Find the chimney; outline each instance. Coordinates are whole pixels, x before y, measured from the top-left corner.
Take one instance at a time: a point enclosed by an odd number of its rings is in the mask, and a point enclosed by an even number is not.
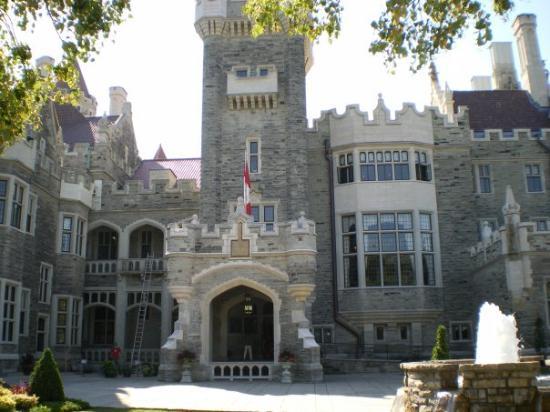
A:
[[[490,48],[493,71],[493,85],[496,90],[512,90],[519,89],[516,72],[515,68],[511,42],[492,42]]]
[[[536,31],[537,24],[535,14],[519,14],[516,18],[513,24],[514,34],[516,38],[520,60],[522,85],[531,95],[534,100],[542,106],[549,106],[548,87],[544,64],[541,58]]]
[[[473,76],[471,79],[471,86],[472,90],[477,91],[492,90],[491,81],[491,77],[489,76]]]
[[[120,116],[123,112],[123,107],[126,102],[127,97],[127,93],[124,88],[118,86],[114,86],[109,88],[110,100],[110,104],[109,115],[114,116]]]
[[[46,76],[47,74],[46,68],[49,67],[53,67],[55,63],[55,59],[49,56],[42,56],[38,58],[37,58],[35,63],[37,68],[39,69],[42,76]]]

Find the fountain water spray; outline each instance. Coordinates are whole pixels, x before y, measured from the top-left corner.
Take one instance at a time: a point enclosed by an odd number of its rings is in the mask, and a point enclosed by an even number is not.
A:
[[[475,364],[489,364],[512,363],[519,362],[519,340],[517,337],[517,330],[516,321],[513,315],[504,315],[497,305],[486,302],[480,307]]]

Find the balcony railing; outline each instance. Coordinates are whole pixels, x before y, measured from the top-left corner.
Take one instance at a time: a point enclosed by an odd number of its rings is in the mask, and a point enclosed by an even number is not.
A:
[[[211,379],[216,380],[272,380],[272,371],[273,363],[251,362],[215,362],[210,364],[211,374]]]
[[[142,258],[129,258],[131,259],[109,260],[89,260],[86,262],[85,271],[86,274],[113,274],[121,272],[124,273],[141,273],[145,268],[146,259]],[[154,273],[164,272],[165,268],[165,263],[163,258],[155,258],[151,260],[151,265],[150,270]]]
[[[112,360],[111,353],[112,347],[85,347],[83,350],[84,355],[88,362],[93,364],[97,363],[101,363],[108,360]],[[160,349],[142,349],[140,355],[140,360],[142,364],[147,363],[153,365],[158,365],[160,361]],[[122,351],[120,358],[120,361],[129,364],[132,350],[131,348],[127,348]]]

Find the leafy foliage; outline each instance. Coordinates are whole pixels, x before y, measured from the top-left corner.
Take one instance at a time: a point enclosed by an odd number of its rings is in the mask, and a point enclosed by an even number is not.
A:
[[[35,395],[19,394],[13,394],[11,398],[15,401],[17,410],[22,410],[26,411],[38,405],[39,398]]]
[[[0,153],[17,140],[27,135],[29,127],[36,129],[42,124],[40,115],[43,105],[50,99],[59,103],[77,103],[79,98],[78,81],[78,73],[74,66],[77,59],[88,61],[97,53],[103,41],[107,39],[116,26],[122,22],[130,9],[130,0],[69,0],[65,1],[31,0],[0,0]],[[60,62],[50,67],[36,68],[33,63],[33,56],[29,46],[17,39],[16,31],[32,31],[37,21],[43,18],[50,19],[59,36],[64,54]],[[56,87],[60,82],[66,86],[63,91]]]
[[[114,362],[110,360],[108,360],[102,363],[102,370],[104,374],[104,376],[109,378],[118,376],[118,371],[116,366]]]
[[[492,39],[490,8],[496,15],[503,16],[513,8],[512,0],[386,0],[384,11],[377,21],[370,23],[379,37],[371,43],[369,50],[374,54],[380,53],[384,55],[386,64],[395,66],[397,59],[410,58],[410,69],[415,71],[428,64],[432,57],[442,50],[451,49],[457,39],[462,37],[469,26],[476,30],[476,44],[483,45]],[[341,27],[341,15],[342,11],[341,0],[249,0],[243,10],[254,21],[253,34],[258,35],[271,31],[282,31],[293,34],[306,36],[313,40],[326,33],[330,38],[338,37]]]
[[[63,401],[65,398],[62,380],[59,371],[57,364],[50,349],[46,348],[41,357],[36,364],[34,369],[30,377],[30,387],[31,393],[37,395],[40,399],[41,402],[50,401]]]
[[[45,405],[39,405],[30,409],[29,412],[51,412],[51,408]]]
[[[0,412],[15,412],[16,403],[15,402],[10,396],[0,396]]]
[[[442,360],[449,359],[449,351],[447,341],[447,333],[446,329],[444,325],[439,325],[436,332],[436,339],[435,344],[432,350],[432,355],[431,360]]]

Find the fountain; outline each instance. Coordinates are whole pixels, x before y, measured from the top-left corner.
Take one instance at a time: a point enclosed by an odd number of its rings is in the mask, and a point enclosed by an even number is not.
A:
[[[516,322],[514,316],[503,314],[497,305],[485,302],[480,310],[475,362],[470,359],[405,363],[401,364],[401,368],[404,372],[404,387],[399,390],[391,411],[435,411],[439,412],[490,411],[504,410],[509,411],[535,411],[537,400],[536,377],[539,371],[539,361],[531,359],[520,359]]]
[[[515,319],[513,315],[504,315],[497,305],[486,302],[480,307],[479,318],[475,364],[491,364],[514,363],[519,362],[519,340],[517,337],[517,328]]]

